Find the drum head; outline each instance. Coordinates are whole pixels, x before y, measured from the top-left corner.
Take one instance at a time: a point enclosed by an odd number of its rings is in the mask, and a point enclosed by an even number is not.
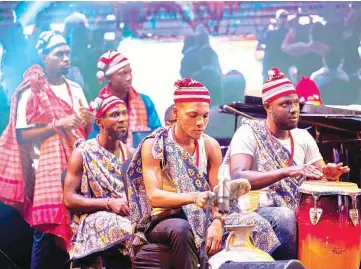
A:
[[[357,184],[349,182],[344,182],[336,181],[332,182],[324,180],[314,180],[312,181],[307,181],[303,182],[301,186],[299,188],[299,192],[303,193],[312,194],[320,194],[326,195],[339,194],[343,195],[360,194],[361,192],[358,188]]]

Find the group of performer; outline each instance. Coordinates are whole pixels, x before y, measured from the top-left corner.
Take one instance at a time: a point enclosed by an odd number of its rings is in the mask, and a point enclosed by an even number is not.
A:
[[[300,110],[297,92],[291,82],[276,69],[272,69],[262,91],[262,97],[267,116],[266,120],[243,120],[242,125],[237,131],[223,160],[219,143],[204,133],[209,117],[211,99],[208,89],[198,82],[188,78],[175,82],[174,103],[166,114],[166,127],[161,127],[154,105],[148,96],[136,92],[132,86],[132,70],[128,59],[118,52],[108,51],[99,60],[97,77],[109,81],[94,101],[88,103],[80,86],[65,77],[70,66],[69,46],[60,34],[45,31],[39,38],[37,49],[43,60],[42,66],[32,66],[25,72],[23,81],[12,97],[10,122],[0,138],[0,199],[5,203],[17,208],[35,231],[31,268],[64,268],[67,257],[61,262],[55,262],[54,248],[66,250],[74,268],[83,266],[112,268],[113,260],[122,259],[122,268],[197,268],[202,242],[206,242],[207,253],[210,257],[221,250],[225,239],[224,225],[253,225],[252,238],[257,247],[269,253],[276,259],[297,259],[295,208],[297,189],[306,178],[337,180],[341,174],[349,172],[349,168],[341,164],[325,164],[314,139],[306,130],[297,128]],[[218,184],[218,172],[221,167],[229,170],[232,179],[246,178],[254,190],[263,189],[269,194],[267,203],[253,212],[242,212],[236,201],[232,201],[229,216],[222,215],[214,203],[210,219],[205,219],[205,207],[214,187]],[[133,136],[136,131],[153,131],[134,149]],[[203,238],[205,226],[207,230],[207,238]]]

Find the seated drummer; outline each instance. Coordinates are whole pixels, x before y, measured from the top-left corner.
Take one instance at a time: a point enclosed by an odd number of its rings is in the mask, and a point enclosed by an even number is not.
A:
[[[297,189],[306,178],[320,179],[324,178],[334,180],[338,179],[341,174],[349,172],[349,168],[341,164],[325,164],[314,139],[306,130],[297,128],[300,113],[299,100],[293,85],[280,71],[275,68],[269,71],[269,77],[263,87],[262,97],[267,116],[266,120],[255,120],[243,119],[241,127],[237,130],[232,139],[229,151],[231,178],[245,178],[249,180],[253,190],[257,190],[267,188],[267,192],[270,199],[268,206],[259,208],[256,212],[266,219],[272,226],[281,244],[273,254],[275,259],[293,259],[297,257],[296,238],[296,222],[294,212],[296,208],[296,197]]]
[[[125,256],[129,256],[131,232],[131,224],[129,218],[129,208],[124,185],[122,180],[121,169],[122,163],[131,156],[134,150],[122,142],[126,137],[128,129],[128,114],[126,104],[119,97],[104,95],[95,99],[91,106],[96,113],[96,123],[99,127],[100,133],[97,137],[86,141],[78,141],[69,163],[64,188],[64,201],[68,209],[74,212],[72,223],[73,236],[69,248],[69,253],[71,260],[78,260],[91,255],[106,251],[110,252],[116,250],[116,256],[120,256],[119,251]],[[121,257],[122,268],[131,268],[130,258]],[[108,258],[108,264],[106,268],[111,268]]]
[[[217,173],[222,161],[220,146],[216,140],[203,133],[208,121],[210,97],[208,90],[199,82],[188,79],[176,83],[177,89],[174,96],[175,106],[174,111],[177,119],[177,123],[168,128],[159,128],[148,138],[144,140],[136,152],[128,170],[128,185],[131,190],[129,194],[131,217],[135,235],[135,245],[148,242],[172,246],[173,264],[169,268],[189,269],[197,268],[198,260],[198,250],[202,241],[204,217],[204,209],[210,191],[217,183]],[[223,226],[218,212],[214,209],[213,218],[208,228],[208,238],[207,242],[208,254],[212,255],[220,250],[223,233]],[[149,261],[143,261],[137,254],[139,248],[135,248],[136,256],[133,264],[133,268],[162,268],[161,261],[156,261],[149,255]]]
[[[217,141],[203,133],[208,121],[210,97],[207,89],[200,83],[190,79],[185,79],[176,83],[176,89],[174,97],[175,104],[174,113],[177,122],[167,128],[160,128],[143,142],[136,152],[128,170],[128,185],[131,216],[135,237],[134,241],[136,256],[133,264],[133,268],[161,268],[164,261],[148,252],[141,245],[148,242],[170,246],[173,264],[164,268],[196,268],[198,260],[197,256],[203,237],[203,226],[205,219],[204,207],[210,190],[218,184],[217,174],[222,161],[220,147]],[[268,222],[260,218],[264,223],[257,223],[243,214],[233,213],[226,223],[237,225],[251,222],[255,224],[261,236],[255,241],[272,249],[278,242],[277,238]],[[213,255],[221,249],[222,237],[224,232],[218,209],[213,207],[213,216],[208,224],[208,233],[206,244],[208,255]],[[239,187],[245,192],[249,184],[248,183]]]

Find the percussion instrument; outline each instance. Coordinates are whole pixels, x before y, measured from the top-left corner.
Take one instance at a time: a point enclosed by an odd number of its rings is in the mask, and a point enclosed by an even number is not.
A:
[[[231,261],[234,262],[269,262],[274,261],[272,257],[267,253],[259,249],[254,246],[251,240],[250,232],[253,227],[252,225],[229,225],[224,228],[230,232],[227,238],[226,242],[225,249],[212,256],[209,260],[209,269],[218,269],[224,264]]]
[[[318,181],[307,181],[302,184],[299,189],[299,202],[296,214],[298,227],[298,258],[307,269],[359,269],[361,255],[361,229],[359,221],[360,196],[361,192],[358,188],[356,184],[348,182],[331,182],[320,180]]]

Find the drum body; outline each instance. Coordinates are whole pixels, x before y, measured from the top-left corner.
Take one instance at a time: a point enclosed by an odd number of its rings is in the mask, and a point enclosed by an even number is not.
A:
[[[296,214],[298,227],[298,258],[307,269],[359,269],[361,255],[361,230],[359,221],[360,207],[360,193],[356,184],[345,182],[308,181],[303,183],[299,189],[300,195],[300,200]]]

